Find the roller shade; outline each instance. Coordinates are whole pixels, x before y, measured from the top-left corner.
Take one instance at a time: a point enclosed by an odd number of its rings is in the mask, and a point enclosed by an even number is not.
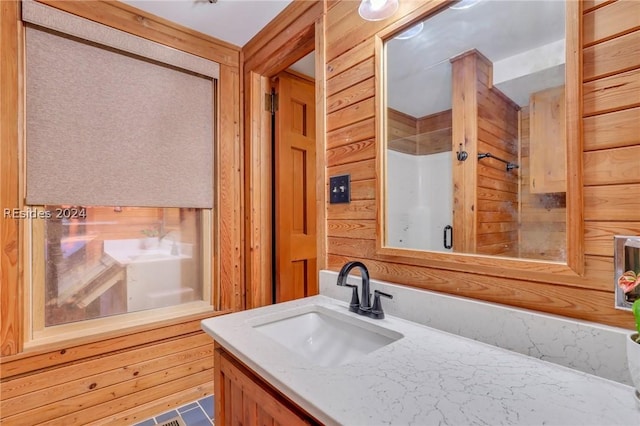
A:
[[[35,205],[49,204],[186,207],[212,208],[213,204],[213,167],[215,78],[176,67],[176,61],[169,65],[142,56],[30,24],[26,29],[26,152],[27,203]],[[175,56],[175,50],[168,48],[170,56]],[[157,52],[160,45],[152,43]],[[217,75],[217,68],[210,74]]]

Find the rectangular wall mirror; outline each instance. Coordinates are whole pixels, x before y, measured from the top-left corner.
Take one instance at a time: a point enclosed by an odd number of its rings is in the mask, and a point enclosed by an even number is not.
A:
[[[577,72],[567,73],[567,52],[574,54],[575,35],[567,33],[567,2],[555,0],[518,1],[464,0],[446,6],[407,27],[401,28],[384,38],[381,52],[383,73],[380,135],[385,142],[379,158],[382,177],[382,248],[449,253],[457,253],[567,263],[568,224],[567,205],[574,201],[567,175],[578,166],[568,164],[568,147],[578,143],[567,131],[567,123],[577,122],[577,109],[568,107],[579,78]]]

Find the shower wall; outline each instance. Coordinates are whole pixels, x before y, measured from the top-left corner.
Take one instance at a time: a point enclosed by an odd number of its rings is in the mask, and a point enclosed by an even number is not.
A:
[[[451,151],[428,155],[412,155],[388,149],[387,156],[387,185],[395,189],[388,192],[387,207],[387,244],[396,247],[440,251],[452,251],[444,248],[443,241],[444,226],[452,224],[452,200]]]

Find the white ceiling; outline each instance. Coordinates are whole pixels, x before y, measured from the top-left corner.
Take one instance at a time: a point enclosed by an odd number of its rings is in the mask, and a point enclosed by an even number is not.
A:
[[[207,0],[123,0],[123,2],[140,9],[219,39],[241,47],[245,44],[286,7],[293,0],[219,0],[215,3],[211,3]]]
[[[389,106],[418,118],[451,108],[451,65],[449,59],[474,48],[478,50],[494,63],[510,59],[523,52],[532,51],[531,55],[523,55],[527,63],[522,65],[532,69],[525,75],[515,76],[496,86],[521,106],[528,103],[529,92],[564,84],[564,63],[550,62],[548,53],[557,45],[556,41],[565,39],[564,10],[566,2],[557,0],[486,0],[466,10],[447,9],[425,20],[423,31],[416,37],[404,40],[392,39],[387,44],[387,85]],[[564,59],[564,49],[559,55]]]

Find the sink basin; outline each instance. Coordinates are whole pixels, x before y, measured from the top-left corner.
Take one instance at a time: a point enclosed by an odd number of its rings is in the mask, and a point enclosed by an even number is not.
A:
[[[402,334],[371,323],[318,306],[315,306],[311,311],[303,313],[297,313],[288,317],[253,326],[256,330],[269,337],[281,345],[320,366],[336,366],[355,361],[361,357],[393,342],[401,338]]]

